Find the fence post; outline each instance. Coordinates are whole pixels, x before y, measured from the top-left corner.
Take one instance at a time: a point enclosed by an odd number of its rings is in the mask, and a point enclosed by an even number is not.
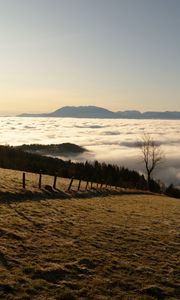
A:
[[[42,181],[42,174],[40,170],[39,177],[39,184],[38,182],[39,189],[41,189]]]
[[[87,190],[89,182],[87,181],[85,189]]]
[[[25,180],[26,182],[25,176],[25,172],[23,172],[22,182],[23,188],[24,190],[26,187],[26,183]]]
[[[78,191],[80,190],[81,180],[79,180]]]
[[[56,189],[56,187],[57,175],[54,176],[53,188]]]
[[[101,183],[100,187],[102,190],[103,184],[103,183]]]
[[[69,185],[68,190],[69,191],[70,191],[74,178],[72,176],[72,178]]]
[[[91,190],[93,187],[93,182],[91,182]]]

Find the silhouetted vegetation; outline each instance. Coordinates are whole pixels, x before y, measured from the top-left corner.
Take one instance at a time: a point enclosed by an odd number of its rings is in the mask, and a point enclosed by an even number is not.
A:
[[[175,188],[173,184],[169,185],[169,186],[166,190],[166,195],[167,195],[171,197],[178,198],[180,199],[180,189],[176,188]]]
[[[151,191],[157,191],[158,193],[158,187],[157,185],[152,178],[152,175],[154,171],[159,165],[162,162],[163,158],[163,153],[160,147],[160,145],[155,142],[153,138],[150,134],[145,133],[142,137],[141,142],[140,140],[139,145],[141,149],[141,153],[143,162],[144,162],[147,175],[147,179],[148,189]]]
[[[20,170],[37,173],[41,172],[42,173],[52,175],[56,174],[61,177],[69,178],[73,177],[77,179],[80,179],[91,182],[103,183],[108,185],[119,186],[127,188],[146,189],[147,183],[143,175],[141,175],[135,171],[126,168],[104,163],[100,163],[96,161],[92,163],[86,161],[85,163],[79,162],[65,161],[61,159],[53,158],[27,152],[21,150],[11,146],[0,146],[0,167],[9,169]],[[159,185],[152,180],[151,182],[152,186],[152,190],[159,191]]]
[[[87,151],[86,149],[78,145],[70,143],[64,143],[60,144],[51,144],[47,145],[37,144],[31,144],[29,145],[25,144],[18,146],[15,147],[16,149],[28,152],[35,153],[43,155],[50,155],[57,156],[61,155],[65,156],[69,154],[77,155],[86,151]]]

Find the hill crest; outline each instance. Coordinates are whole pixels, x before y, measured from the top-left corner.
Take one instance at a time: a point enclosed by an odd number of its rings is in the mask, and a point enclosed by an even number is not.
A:
[[[108,110],[108,109],[96,106],[65,106],[63,107],[58,109],[52,112],[48,113],[33,114],[25,113],[18,115],[20,117],[51,117],[72,118],[97,118],[118,119],[180,119],[180,112],[178,111],[165,111],[161,112],[153,111],[149,111],[141,113],[141,112],[137,110],[133,110],[119,111],[115,112]]]

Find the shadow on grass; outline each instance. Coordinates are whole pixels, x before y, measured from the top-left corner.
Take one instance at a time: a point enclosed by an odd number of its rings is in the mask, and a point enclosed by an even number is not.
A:
[[[30,200],[30,201],[34,200],[34,201],[50,199],[71,199],[75,198],[77,199],[99,197],[104,197],[114,195],[120,195],[137,194],[135,195],[144,194],[153,194],[147,191],[136,190],[124,189],[117,189],[119,190],[113,189],[94,189],[96,188],[89,189],[82,191],[73,190],[73,189],[69,191],[63,191],[58,189],[54,189],[50,186],[48,185],[38,191],[24,190],[22,189],[21,191],[13,193],[14,192],[4,192],[0,191],[0,203],[19,202]]]

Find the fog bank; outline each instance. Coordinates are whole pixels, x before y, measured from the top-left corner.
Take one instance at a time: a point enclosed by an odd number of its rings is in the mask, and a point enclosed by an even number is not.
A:
[[[98,160],[102,162],[117,164],[123,166],[136,170],[143,173],[145,171],[141,159],[141,154],[137,144],[138,141],[144,132],[151,134],[156,142],[160,144],[165,155],[163,163],[154,174],[154,177],[163,181],[167,184],[173,183],[180,186],[180,157],[179,153],[180,145],[180,120],[128,120],[124,119],[119,120],[101,119],[80,119],[42,118],[34,118],[0,117],[0,136],[1,144],[17,145],[37,143],[38,144],[58,144],[66,142],[71,142],[86,148],[90,151],[79,156],[75,159],[82,161],[89,160]]]

